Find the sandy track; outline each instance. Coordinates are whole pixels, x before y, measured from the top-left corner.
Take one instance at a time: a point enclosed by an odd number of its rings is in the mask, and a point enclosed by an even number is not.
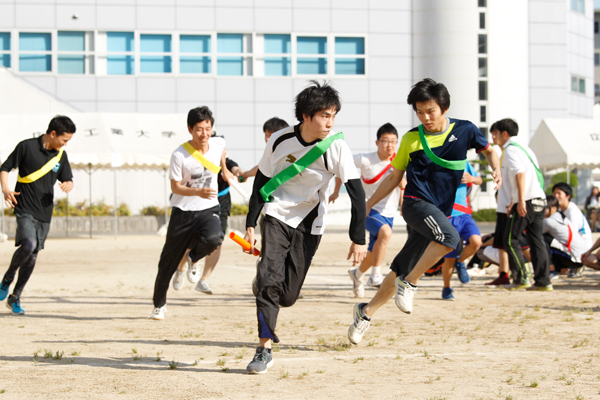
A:
[[[266,375],[250,376],[244,373],[256,345],[255,308],[249,285],[254,273],[254,258],[243,254],[230,242],[225,244],[222,260],[210,281],[216,295],[208,296],[196,292],[188,282],[181,292],[170,291],[165,322],[149,321],[152,289],[163,239],[155,236],[103,237],[92,239],[49,239],[22,299],[27,316],[17,317],[0,308],[0,393],[0,399],[180,399],[311,398],[502,399],[555,399],[600,398],[600,273],[586,271],[583,278],[557,281],[554,293],[511,292],[482,286],[488,278],[476,278],[470,285],[455,285],[456,302],[441,302],[441,278],[424,278],[416,297],[414,314],[404,315],[390,302],[380,310],[360,346],[349,346],[346,336],[353,303],[345,258],[349,242],[345,233],[325,234],[303,290],[306,297],[291,308],[281,310],[277,332],[282,341],[274,353],[275,364]],[[0,244],[0,261],[6,267],[14,249],[12,242]],[[390,262],[406,236],[396,234],[388,256]],[[375,291],[368,289],[365,294],[369,299]],[[174,370],[169,368],[172,361],[178,364]],[[53,359],[59,351],[63,359]]]

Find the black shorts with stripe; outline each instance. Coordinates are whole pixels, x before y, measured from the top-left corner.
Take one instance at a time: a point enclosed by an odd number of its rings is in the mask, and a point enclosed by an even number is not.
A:
[[[424,200],[412,198],[405,198],[402,207],[402,214],[407,224],[411,227],[411,231],[407,240],[404,246],[392,263],[391,268],[398,276],[408,274],[414,267],[431,241],[434,241],[452,249],[456,249],[461,240],[457,231],[445,214],[434,205]]]

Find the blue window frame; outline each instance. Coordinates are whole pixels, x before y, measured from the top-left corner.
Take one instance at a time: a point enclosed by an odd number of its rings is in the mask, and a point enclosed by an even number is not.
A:
[[[358,37],[335,37],[335,74],[340,75],[365,75],[365,39]]]
[[[59,74],[85,74],[85,63],[86,59],[84,53],[86,49],[85,46],[85,32],[66,32],[59,31],[57,35],[58,54],[57,61],[57,70]]]
[[[140,59],[140,73],[168,73],[172,72],[171,61],[171,35],[165,34],[140,34],[140,50],[141,54]]]
[[[272,56],[265,56],[264,61],[264,72],[265,76],[291,76],[291,35],[281,34],[264,34],[264,44],[265,54],[274,55]]]
[[[11,48],[11,44],[10,42],[11,36],[10,32],[0,32],[0,67],[4,67],[9,68],[11,67],[11,57],[10,52]]]
[[[19,70],[23,72],[49,72],[52,70],[51,55],[51,33],[35,33],[23,32],[19,34]]]
[[[180,73],[193,73],[202,74],[211,73],[211,35],[180,35]]]
[[[243,54],[244,50],[243,41],[243,34],[217,34],[217,54],[228,54],[226,55],[219,55],[217,58],[217,75],[228,76],[244,76],[244,70],[243,66],[244,62]]]
[[[107,32],[107,74],[112,75],[129,75],[134,74],[134,57],[133,53],[134,49],[134,36],[133,32]]]
[[[327,37],[305,37],[299,36],[297,39],[297,54],[299,55],[297,59],[297,74],[327,74]],[[323,58],[319,56],[323,54]]]

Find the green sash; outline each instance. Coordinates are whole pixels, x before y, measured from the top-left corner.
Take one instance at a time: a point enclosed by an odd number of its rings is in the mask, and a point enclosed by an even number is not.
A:
[[[527,156],[530,160],[534,167],[536,171],[537,178],[542,189],[543,190],[545,190],[545,185],[544,178],[543,174],[530,156],[526,149],[519,144],[514,142],[512,142],[508,145],[513,145],[521,149]]]
[[[327,150],[334,141],[340,139],[344,139],[343,133],[340,132],[319,142],[300,159],[273,177],[260,189],[260,193],[265,202],[269,202],[273,200],[271,195],[278,187],[303,171],[327,151]]]
[[[423,147],[423,149],[428,158],[436,164],[444,168],[455,170],[465,170],[467,160],[446,160],[441,158],[434,154],[429,145],[426,139],[424,134],[423,125],[419,125],[418,129],[420,141]]]

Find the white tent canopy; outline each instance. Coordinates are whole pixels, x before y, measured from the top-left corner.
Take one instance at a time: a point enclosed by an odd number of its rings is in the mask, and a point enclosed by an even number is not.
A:
[[[68,116],[76,123],[77,132],[67,146],[66,150],[73,168],[86,168],[91,164],[93,168],[107,168],[116,167],[136,169],[161,169],[168,168],[172,151],[190,138],[186,123],[187,116],[183,114],[74,113]],[[5,160],[19,142],[25,139],[35,137],[44,133],[53,114],[36,114],[34,115],[0,115],[0,157]]]
[[[595,168],[600,167],[600,120],[586,119],[544,119],[529,142],[529,146],[535,153],[541,168]]]

